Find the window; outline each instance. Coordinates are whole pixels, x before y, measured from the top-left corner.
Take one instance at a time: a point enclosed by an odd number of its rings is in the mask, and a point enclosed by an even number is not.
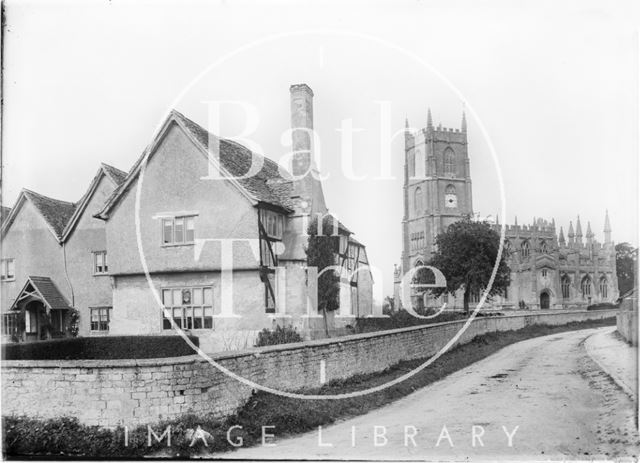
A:
[[[423,200],[422,189],[419,187],[415,189],[414,194],[414,207],[416,215],[420,215],[423,211],[424,207],[423,206]]]
[[[15,280],[15,259],[11,258],[6,259],[2,259],[0,262],[1,274],[0,279],[8,281]]]
[[[600,292],[601,298],[606,299],[608,296],[608,286],[606,277],[602,277],[600,280]]]
[[[109,327],[111,307],[98,307],[96,308],[90,308],[90,327],[91,331],[109,331]]]
[[[444,175],[452,177],[455,176],[455,154],[451,148],[447,148],[444,153]]]
[[[426,242],[425,239],[425,233],[426,232],[422,231],[421,232],[417,232],[413,233],[410,234],[410,249],[413,250],[419,250],[425,247]]]
[[[167,245],[176,244],[192,244],[195,239],[195,216],[179,216],[181,217],[167,218],[162,219],[162,226],[163,244]]]
[[[548,274],[548,272],[546,268],[543,268],[541,272],[543,278],[546,278]]]
[[[3,314],[3,331],[2,331],[4,335],[11,335],[17,332],[17,314],[15,313]]]
[[[408,171],[409,178],[414,178],[415,176],[415,154],[411,153],[409,156],[408,161]]]
[[[442,301],[443,303],[447,303],[448,305],[449,299],[449,295],[448,293],[444,293],[442,296]]]
[[[506,239],[505,239],[503,247],[503,253],[507,258],[510,257],[510,256],[512,252],[512,245],[510,240]]]
[[[583,298],[590,297],[591,295],[591,280],[589,276],[585,276],[582,281],[581,285],[581,289]]]
[[[107,251],[98,251],[94,252],[93,251],[94,274],[107,274],[108,272],[107,255]]]
[[[530,245],[528,240],[526,240],[522,242],[521,247],[522,258],[528,258],[530,254]]]
[[[37,333],[38,318],[36,310],[31,310],[27,309],[25,313],[25,333]]]
[[[162,302],[170,317],[168,319],[163,310],[163,329],[168,330],[172,329],[170,318],[175,322],[176,326],[183,329],[211,329],[213,326],[213,318],[212,287],[193,287],[189,288],[170,288],[162,289]]]
[[[426,167],[425,158],[423,151],[418,149],[415,155],[415,179],[425,179],[425,171]]]
[[[570,286],[571,282],[569,277],[566,275],[562,276],[561,285],[563,299],[569,299],[570,295]]]
[[[284,223],[284,219],[282,215],[272,211],[264,210],[260,210],[260,219],[266,233],[269,237],[274,239],[281,240],[283,235]]]
[[[545,254],[548,253],[548,248],[547,244],[545,240],[540,240],[540,252]]]

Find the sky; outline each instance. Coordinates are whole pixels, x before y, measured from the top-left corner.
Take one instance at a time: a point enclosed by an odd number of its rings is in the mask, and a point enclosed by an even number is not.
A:
[[[383,294],[392,294],[393,265],[399,262],[401,248],[403,136],[384,139],[403,129],[406,117],[412,129],[424,128],[429,107],[436,124],[459,129],[463,107],[467,113],[469,149],[475,213],[494,215],[502,209],[500,181],[502,177],[507,223],[530,224],[534,217],[552,218],[565,229],[579,214],[584,231],[589,220],[597,239],[602,240],[605,210],[609,211],[614,241],[638,244],[638,6],[632,1],[383,1],[373,2],[135,1],[10,1],[5,1],[2,205],[12,206],[23,187],[60,199],[76,202],[82,196],[102,161],[127,171],[147,146],[169,110],[175,108],[203,126],[209,125],[211,101],[222,101],[220,136],[243,139],[276,162],[288,152],[289,85],[305,82],[314,90],[314,127],[318,135],[316,146],[327,205],[367,245],[370,262],[382,271]],[[343,166],[351,149],[354,155],[349,169]],[[390,156],[390,172],[383,172],[385,156]],[[350,123],[354,129],[350,138],[345,128]]]

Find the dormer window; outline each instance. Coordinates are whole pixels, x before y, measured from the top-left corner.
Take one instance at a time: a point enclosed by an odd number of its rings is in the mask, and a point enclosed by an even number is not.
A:
[[[265,232],[268,237],[278,240],[282,239],[284,228],[284,218],[282,215],[270,210],[260,210],[260,219],[264,228]]]

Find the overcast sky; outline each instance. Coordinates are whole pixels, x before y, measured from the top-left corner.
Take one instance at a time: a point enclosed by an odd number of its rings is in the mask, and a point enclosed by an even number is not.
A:
[[[530,223],[534,217],[553,218],[566,229],[579,213],[585,232],[588,220],[601,241],[605,210],[609,210],[615,240],[637,243],[638,179],[638,9],[634,2],[555,1],[551,2],[473,1],[320,2],[141,2],[121,1],[44,2],[8,0],[6,6],[3,142],[3,204],[11,206],[23,187],[63,200],[78,201],[102,161],[127,171],[147,145],[170,107],[207,126],[207,100],[244,101],[256,108],[260,123],[248,137],[275,161],[288,152],[280,137],[289,125],[289,84],[305,82],[315,90],[315,125],[321,144],[321,169],[329,178],[323,186],[328,205],[368,247],[370,262],[384,271],[384,294],[391,294],[393,264],[399,261],[401,242],[403,144],[398,136],[391,145],[393,179],[380,179],[382,106],[389,106],[391,131],[402,129],[406,116],[414,128],[425,127],[427,108],[431,107],[435,123],[459,129],[463,105],[478,116],[496,150],[498,163],[504,179],[508,222]],[[469,143],[475,212],[494,215],[501,208],[496,166],[478,121],[469,116]],[[347,179],[341,170],[343,138],[338,130],[348,118],[359,131],[353,134],[354,171],[362,180]],[[230,137],[240,134],[247,121],[237,105],[224,114],[220,135]]]

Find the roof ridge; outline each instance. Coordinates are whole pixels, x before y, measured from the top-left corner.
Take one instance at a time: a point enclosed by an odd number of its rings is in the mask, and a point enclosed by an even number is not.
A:
[[[22,188],[22,191],[29,194],[32,194],[44,199],[62,203],[64,203],[72,205],[76,205],[78,203],[58,199],[48,196],[42,194],[26,188]]]

